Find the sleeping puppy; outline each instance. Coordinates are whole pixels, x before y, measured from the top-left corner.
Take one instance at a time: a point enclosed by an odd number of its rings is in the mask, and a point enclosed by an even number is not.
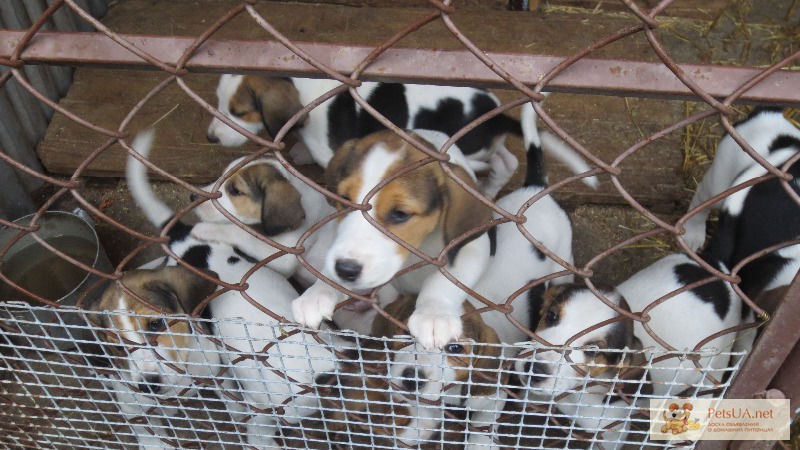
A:
[[[523,351],[523,355],[533,352],[531,356],[516,360],[516,369],[523,381],[523,396],[527,403],[554,402],[567,421],[574,420],[574,424],[564,425],[572,429],[591,434],[591,442],[595,445],[602,442],[603,448],[619,448],[614,442],[624,441],[627,433],[628,422],[616,423],[629,417],[633,410],[615,391],[637,393],[641,380],[627,372],[628,367],[642,366],[641,343],[634,335],[633,324],[600,300],[585,285],[570,284],[553,286],[532,300],[541,308],[538,315],[542,318],[534,332],[554,347],[548,347],[532,340],[533,350]],[[613,288],[599,287],[604,296],[620,308],[628,309],[626,302]],[[594,329],[583,335],[578,334],[589,327]],[[627,381],[612,381],[616,377]],[[600,381],[592,385],[588,381]]]
[[[499,100],[488,91],[474,88],[390,83],[362,82],[356,91],[380,114],[401,128],[435,130],[451,136],[474,120],[500,105]],[[327,79],[283,78],[225,74],[221,76],[217,87],[218,109],[223,115],[248,132],[256,135],[265,128],[273,136],[297,112],[331,90],[341,85],[338,81]],[[359,105],[349,92],[342,92],[311,110],[303,122],[295,126],[300,139],[320,167],[326,167],[337,149],[347,141],[364,137],[385,127]],[[493,172],[482,189],[490,198],[496,195],[516,168],[516,161],[505,146],[506,134],[522,135],[522,125],[515,119],[501,113],[482,123],[463,136],[457,143],[474,171],[486,170],[491,166]],[[247,138],[215,117],[209,125],[207,134],[209,141],[228,146],[239,146],[246,142]],[[559,139],[549,139],[557,144],[552,148],[545,147],[577,173],[590,169],[581,158],[572,153],[560,151]],[[513,164],[506,166],[499,160],[513,160]],[[503,174],[495,173],[501,168],[506,169]],[[586,179],[589,184],[597,181]]]
[[[797,150],[796,143],[800,137],[800,130],[784,117],[781,110],[758,108],[749,117],[735,126],[737,133],[760,155],[778,167],[790,158]],[[746,170],[754,170],[758,173],[751,177],[756,177],[766,173],[762,166],[750,157],[729,134],[726,134],[719,143],[713,162],[698,186],[689,206],[690,211],[705,201],[746,180],[742,176]],[[686,231],[683,238],[690,249],[697,250],[704,244],[706,236],[706,220],[711,209],[720,206],[719,202],[711,207],[700,211],[687,221],[684,226]],[[794,151],[786,151],[794,146]]]
[[[390,131],[385,130],[345,144],[331,161],[326,173],[328,188],[349,201],[368,204],[370,220],[360,210],[350,211],[340,217],[335,238],[326,256],[323,274],[344,288],[357,292],[367,292],[390,281],[402,293],[418,293],[416,310],[409,320],[410,331],[425,348],[441,347],[460,336],[462,307],[467,294],[435,266],[428,265],[395,277],[403,268],[418,262],[419,257],[389,236],[387,232],[416,250],[435,258],[445,252],[448,261],[442,268],[467,287],[473,287],[484,270],[492,252],[489,233],[471,231],[488,223],[491,218],[490,210],[445,173],[439,163],[425,164],[404,173],[405,168],[427,158],[425,154]],[[295,320],[310,327],[317,327],[324,318],[330,318],[337,303],[344,299],[344,293],[319,280],[294,302],[292,306]],[[447,150],[452,162],[444,163],[460,181],[474,188],[476,179],[456,147]],[[448,139],[444,134],[426,130],[416,130],[415,135],[428,141],[438,148]],[[373,225],[372,221],[385,228],[386,232]],[[380,185],[376,194],[367,196]],[[462,240],[456,244],[452,243],[457,238]]]
[[[397,341],[389,342],[392,351],[389,355],[389,377],[395,387],[394,398],[410,406],[412,411],[426,418],[426,428],[404,430],[399,436],[404,442],[413,445],[427,441],[441,427],[438,422],[444,419],[444,406],[449,406],[469,412],[467,438],[468,448],[478,448],[495,447],[492,437],[497,420],[503,409],[507,394],[503,388],[508,382],[507,374],[501,368],[503,350],[496,332],[485,323],[467,301],[464,305],[463,333],[461,338],[448,343],[438,352],[419,351],[409,342]],[[407,321],[415,309],[414,296],[402,296],[385,308],[386,313],[401,322]],[[405,330],[380,314],[373,323],[373,335],[377,337],[390,337],[406,334]],[[486,428],[490,430],[473,431],[473,428]]]
[[[193,325],[187,318],[216,288],[215,284],[181,267],[167,267],[157,270],[136,270],[125,272],[120,279],[109,286],[100,297],[85,306],[86,310],[106,312],[90,316],[102,330],[97,330],[117,373],[106,382],[113,392],[121,411],[130,421],[141,448],[166,447],[166,441],[175,438],[166,431],[170,427],[160,420],[177,415],[175,399],[197,397],[197,388],[213,379],[221,369],[220,353],[210,338],[210,330],[201,330],[202,324]],[[221,390],[232,389],[231,382],[221,379]]]
[[[277,254],[280,250],[255,236],[262,235],[285,247],[294,247],[307,229],[335,211],[327,202],[324,196],[287,172],[277,160],[272,158],[261,158],[242,165],[242,157],[230,163],[219,180],[205,188],[214,192],[214,186],[219,183],[219,192],[223,195],[216,201],[229,213],[245,226],[240,226],[226,217],[208,200],[194,209],[201,222],[192,226],[179,222],[169,230],[170,248],[188,263],[198,267],[219,271],[227,263],[211,251],[217,244],[235,249],[238,258],[255,263]],[[173,217],[173,211],[155,195],[148,179],[145,165],[129,154],[126,170],[127,181],[132,196],[150,222],[157,227],[162,227]],[[333,228],[331,223],[311,234],[302,244],[307,251],[302,255],[313,267],[321,267],[326,250],[332,238]],[[288,277],[295,275],[300,283],[307,286],[317,279],[299,263],[297,257],[288,253],[270,261],[266,266]],[[152,149],[153,129],[138,134],[132,144],[133,149],[146,159]]]

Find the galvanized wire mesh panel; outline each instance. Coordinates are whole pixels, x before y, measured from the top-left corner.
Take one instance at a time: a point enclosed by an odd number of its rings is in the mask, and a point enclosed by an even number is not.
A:
[[[276,30],[266,6],[250,1],[237,3],[194,37],[144,36],[119,33],[93,18],[79,1],[52,1],[38,20],[25,31],[3,31],[1,89],[25,90],[72,123],[101,138],[66,178],[44,173],[4,149],[2,161],[50,186],[51,191],[31,220],[19,223],[0,220],[13,234],[0,250],[5,258],[14,243],[26,237],[42,243],[44,212],[66,200],[80,204],[99,223],[137,242],[110,270],[46,244],[47,254],[92,276],[75,298],[80,309],[64,308],[57,297],[21,286],[1,265],[0,278],[12,288],[5,301],[28,299],[47,308],[5,303],[3,317],[3,397],[7,445],[25,447],[211,447],[382,448],[429,447],[520,448],[646,445],[647,399],[725,395],[756,330],[773,310],[761,299],[765,286],[749,290],[747,264],[762,256],[783,258],[787,274],[769,288],[787,288],[799,262],[797,234],[770,241],[726,266],[704,257],[683,229],[720,202],[727,202],[756,184],[784,193],[786,217],[797,218],[796,143],[777,134],[766,145],[734,125],[738,100],[797,103],[796,71],[787,70],[799,54],[791,48],[765,68],[681,65],[666,51],[657,32],[667,0],[647,11],[631,0],[621,2],[636,24],[615,30],[569,57],[484,52],[453,21],[459,5],[431,0],[431,10],[371,47],[294,42]],[[625,183],[626,163],[656,141],[710,118],[718,118],[736,155],[748,169],[730,172],[731,183],[705,193],[676,219],[668,219],[641,202]],[[417,149],[418,158],[354,196],[300,167],[288,152],[296,131],[330,106],[331,99],[349,104],[369,122],[392,131],[379,136]],[[549,139],[588,161],[592,167],[528,192],[509,185],[497,201],[454,162],[471,131],[520,109],[535,112]],[[572,136],[541,104],[550,91],[692,98],[705,106],[677,122],[646,135],[606,161]],[[201,189],[154,163],[132,142],[144,115],[170,115],[152,105],[173,88],[203,119],[258,147]],[[448,130],[441,142],[425,142],[425,133],[412,134],[369,102],[374,80],[503,87],[517,94]],[[117,121],[83,117],[51,100],[25,73],[27,64],[66,64],[148,68],[164,75]],[[560,210],[549,195],[593,176],[602,176],[611,194],[646,221],[647,229],[614,243],[579,265],[573,261],[570,222],[555,222],[553,235],[568,236],[568,248],[558,248],[536,226],[554,218]],[[469,226],[459,227],[433,252],[373,215],[383,188],[423,171],[464,198]],[[148,233],[89,197],[80,183],[114,158],[113,149],[194,195]],[[236,205],[225,199],[240,169],[265,157],[285,182],[319,201],[304,211],[306,222],[292,239],[284,242],[233,213]],[[411,258],[388,280],[358,288],[318,261],[313,245],[345,216],[360,216],[368,225],[357,238],[376,232]],[[199,91],[191,81],[191,71],[244,72],[261,77],[300,76],[285,83],[313,85],[297,107],[273,123],[264,115],[249,128],[235,112]],[[447,318],[465,324],[463,333],[432,350],[399,335],[417,333],[393,303],[399,291],[415,302],[414,287],[397,279],[416,271],[433,273],[441,284],[474,302]],[[504,255],[528,252],[548,265],[544,271],[509,275],[497,272],[482,286],[478,274],[459,271],[449,263],[465,245],[496,232],[516,239]],[[593,272],[604,259],[657,236],[675,239],[674,253],[640,274],[637,282],[608,287]],[[340,298],[333,322],[360,333],[301,328],[291,305],[317,279]],[[397,48],[397,43],[432,21],[444,26],[460,47],[450,51]],[[201,208],[226,219],[221,222],[239,241],[227,244],[217,227],[189,251],[177,244],[189,231],[188,219]],[[592,57],[594,52],[634,35],[652,48],[652,62],[630,62]],[[68,9],[99,31],[93,34],[49,33],[44,24]],[[135,272],[135,258],[157,246],[181,272]],[[269,42],[220,39],[219,31],[243,23],[269,36]],[[39,286],[55,283],[61,272],[43,267]],[[800,133],[789,113],[778,121],[790,137]],[[228,161],[227,153],[216,148],[197,157]],[[572,279],[578,283],[565,291],[542,291]],[[525,146],[540,136],[522,127]],[[512,272],[522,264],[509,257],[502,269]],[[218,258],[198,264],[197,251]],[[630,267],[617,267],[622,279],[634,274]],[[565,308],[587,301],[577,316]],[[401,210],[392,220],[402,224],[410,215]],[[692,328],[690,341],[680,340],[682,328]],[[280,191],[278,203],[288,201],[287,191]],[[168,283],[192,278],[179,288]],[[787,344],[798,336],[787,330]]]

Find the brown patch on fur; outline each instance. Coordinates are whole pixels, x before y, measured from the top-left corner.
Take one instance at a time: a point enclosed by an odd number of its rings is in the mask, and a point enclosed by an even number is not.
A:
[[[179,266],[175,266],[152,270],[135,270],[126,272],[121,279],[109,285],[100,298],[91,304],[87,304],[85,308],[96,311],[107,311],[130,310],[135,314],[114,313],[104,316],[102,326],[111,330],[107,332],[98,332],[101,338],[111,344],[133,344],[124,339],[125,333],[135,333],[155,345],[168,349],[162,352],[164,357],[172,361],[183,361],[186,351],[194,346],[188,321],[156,317],[138,317],[143,315],[191,314],[196,307],[216,289],[215,284]],[[117,353],[118,348],[114,346],[109,348],[113,353]],[[126,292],[123,285],[134,294]]]
[[[302,109],[297,90],[289,79],[249,75],[244,77],[242,82],[236,92],[232,97],[228,105],[229,109],[234,116],[251,123],[263,123],[271,137],[274,137],[281,127],[295,114]]]
[[[460,235],[491,220],[491,211],[460,186],[443,171],[438,163],[431,162],[404,174],[388,183],[374,197],[375,219],[390,232],[417,249],[435,229],[442,229],[446,243]],[[362,164],[367,154],[379,144],[390,151],[399,152],[401,157],[386,171],[384,178],[389,178],[411,165],[429,157],[389,130],[383,130],[361,139],[348,141],[334,154],[326,172],[327,187],[341,196],[354,201],[363,189]],[[457,177],[471,187],[476,185],[462,167],[450,165]],[[398,223],[392,223],[391,216],[396,211],[411,215],[409,219]],[[398,244],[396,252],[403,257],[409,252]]]
[[[270,164],[264,163],[259,163],[244,167],[224,183],[223,189],[233,205],[237,216],[258,221],[262,231],[268,236],[273,236],[300,227],[305,219],[305,213],[301,201],[301,195],[293,185],[285,178],[281,172]]]
[[[500,359],[502,348],[496,345],[479,345],[483,344],[499,344],[500,340],[496,332],[484,322],[480,314],[474,314],[475,308],[468,302],[464,302],[463,306],[464,310],[462,339],[457,342],[465,348],[462,354],[447,355],[449,365],[456,370],[456,381],[465,383],[471,379],[477,384],[493,384],[499,381],[503,384],[507,381],[508,375],[500,371]],[[406,323],[416,307],[416,297],[411,295],[404,295],[385,307],[386,313],[400,321]],[[378,337],[390,337],[398,335],[407,334],[406,330],[379,314],[374,320],[371,335]],[[470,387],[470,395],[489,395],[497,390],[497,386],[481,386],[475,385]],[[392,342],[392,350],[404,346],[404,342]]]

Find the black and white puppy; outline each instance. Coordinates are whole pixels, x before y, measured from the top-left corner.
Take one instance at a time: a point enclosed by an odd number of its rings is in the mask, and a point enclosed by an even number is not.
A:
[[[800,150],[800,130],[795,130],[798,135],[776,134],[769,146],[770,153],[764,157],[777,168],[795,157],[787,171],[792,177],[787,186],[795,195],[790,194],[779,179],[772,178],[736,192],[723,200],[717,229],[710,239],[703,254],[707,259],[719,259],[731,270],[748,257],[764,249],[800,239],[800,162],[796,159]],[[753,300],[763,292],[790,284],[800,269],[800,244],[786,246],[747,263],[737,272],[741,278],[740,289]],[[767,174],[766,168],[754,163],[738,174],[730,185],[735,186]],[[777,123],[787,122],[781,114],[761,112],[761,116],[768,115]],[[762,130],[765,134],[771,130]]]
[[[777,167],[787,161],[797,150],[797,142],[800,138],[800,130],[782,115],[782,111],[777,109],[756,109],[750,116],[735,126],[737,133],[760,155]],[[726,134],[720,141],[712,164],[698,186],[689,206],[690,211],[702,203],[730,188],[749,179],[765,174],[766,170],[743,150],[730,134]],[[683,237],[690,249],[698,250],[706,240],[706,221],[711,209],[720,207],[722,202],[718,202],[710,208],[702,209],[684,224],[686,232]],[[739,213],[732,202],[729,214],[738,215]],[[740,205],[744,200],[738,200]]]
[[[363,82],[356,90],[372,107],[394,124],[404,129],[431,129],[451,136],[472,121],[500,105],[499,100],[488,91],[474,88],[392,83]],[[287,120],[305,106],[341,84],[337,81],[328,79],[284,78],[224,74],[220,77],[217,93],[219,111],[245,130],[257,134],[265,128],[273,137]],[[343,92],[314,108],[296,129],[302,142],[319,165],[326,168],[336,150],[348,140],[361,138],[385,127],[355,101],[349,92]],[[522,135],[522,127],[519,120],[500,114],[477,126],[457,142],[475,172],[493,168],[482,188],[488,197],[495,197],[517,165],[506,167],[500,162],[512,160],[513,156],[505,146],[506,134]],[[239,146],[246,142],[247,138],[215,117],[208,127],[208,140],[227,146]],[[586,172],[589,168],[583,159],[572,153],[560,151],[564,144],[548,134],[548,142],[552,141],[554,146],[545,145],[545,150],[562,160],[576,173]],[[597,180],[585,178],[586,183],[594,186]],[[499,167],[506,168],[507,173],[497,173]]]

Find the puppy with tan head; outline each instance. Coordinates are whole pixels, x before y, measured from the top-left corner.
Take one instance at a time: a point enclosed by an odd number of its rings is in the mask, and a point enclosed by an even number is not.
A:
[[[532,349],[521,354],[533,353],[529,358],[516,360],[516,368],[528,389],[523,390],[526,400],[533,402],[552,401],[562,413],[574,420],[573,428],[593,435],[591,443],[602,444],[604,448],[620,448],[627,435],[628,419],[635,409],[616,394],[615,388],[640,395],[640,378],[629,379],[626,369],[642,366],[641,342],[634,337],[632,322],[607,305],[586,286],[578,284],[552,286],[539,298],[533,301],[540,305],[539,322],[534,333],[554,347],[545,346],[532,340]],[[600,292],[613,304],[624,310],[629,310],[622,296],[611,287],[599,287]],[[627,381],[610,381],[618,377]]]
[[[425,442],[435,433],[444,417],[444,405],[469,411],[467,430],[468,448],[494,448],[493,432],[475,432],[470,430],[488,427],[491,431],[497,424],[497,420],[503,409],[507,395],[504,386],[508,384],[508,376],[501,368],[503,352],[497,333],[485,323],[469,302],[464,302],[463,332],[461,338],[447,343],[441,351],[425,351],[414,347],[413,343],[400,340],[389,341],[390,348],[389,377],[395,388],[394,398],[411,406],[414,413],[427,419],[427,428],[404,430],[402,434],[404,442],[412,444]],[[385,308],[386,313],[401,322],[407,321],[415,309],[414,296],[402,296]],[[406,334],[405,329],[381,315],[373,322],[373,335],[377,337],[392,337]]]
[[[173,416],[177,412],[173,406],[163,406],[178,398],[189,398],[197,395],[198,383],[213,379],[221,368],[219,353],[211,340],[209,330],[200,330],[188,320],[200,303],[215,291],[215,284],[181,267],[168,267],[157,270],[137,270],[126,272],[120,279],[109,286],[100,298],[84,306],[89,310],[99,312],[89,317],[100,329],[96,331],[100,340],[108,344],[106,348],[116,372],[108,381],[123,414],[130,418],[145,417],[150,422],[146,425],[133,425],[134,431],[142,447],[166,445],[162,438],[170,438],[159,418]],[[231,387],[222,382],[223,389]]]
[[[440,347],[461,335],[461,315],[466,293],[446,276],[444,270],[467,287],[473,286],[483,272],[491,253],[490,236],[479,228],[491,219],[491,211],[448,175],[437,162],[419,164],[427,155],[390,131],[381,131],[346,144],[337,152],[325,173],[329,189],[345,199],[366,206],[368,211],[350,211],[339,218],[335,238],[326,255],[323,274],[345,289],[363,294],[390,282],[402,293],[419,293],[414,313],[409,320],[410,332],[427,348]],[[344,299],[344,293],[321,281],[312,286],[292,304],[295,320],[307,326],[317,327],[324,318],[330,318],[337,303]],[[448,149],[451,162],[445,163],[461,183],[475,187],[474,174],[467,168],[456,146]],[[440,268],[428,265],[395,277],[398,272],[421,260],[409,248],[435,259],[443,254],[447,262]],[[439,148],[448,138],[443,134],[426,130],[415,130],[415,135]]]
[[[287,171],[275,158],[266,157],[247,162],[242,158],[232,161],[217,181],[203,188],[210,192],[218,191],[221,195],[215,202],[205,201],[193,209],[201,221],[192,226],[180,222],[169,230],[170,248],[178,255],[194,266],[213,270],[223,276],[229,263],[214,254],[215,245],[225,246],[222,252],[227,259],[227,247],[234,249],[241,259],[257,262],[274,256],[280,250],[264,239],[269,239],[282,246],[293,247],[308,229],[334,211],[324,196]],[[126,173],[129,188],[134,199],[150,222],[157,227],[162,227],[173,217],[173,212],[153,191],[147,175],[147,167],[132,154],[128,158]],[[311,235],[302,243],[306,251],[303,256],[313,267],[320,267],[331,238],[334,225],[326,225]],[[317,279],[299,263],[296,255],[286,254],[270,261],[266,266],[288,277],[296,275],[301,284],[309,285]],[[143,157],[147,158],[153,146],[153,130],[138,134],[131,147]],[[233,217],[229,219],[222,211]],[[224,280],[232,283],[239,280]]]

